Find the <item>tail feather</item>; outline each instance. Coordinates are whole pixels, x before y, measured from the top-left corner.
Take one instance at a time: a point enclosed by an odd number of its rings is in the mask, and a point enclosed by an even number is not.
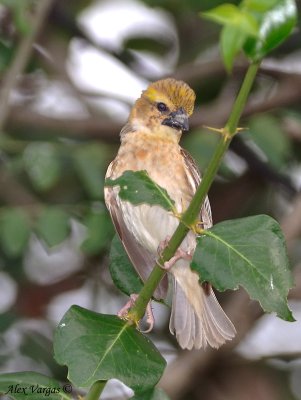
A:
[[[174,282],[174,290],[170,323],[169,325],[171,333],[175,334],[181,347],[189,349],[196,348],[205,348],[208,344],[212,347],[217,348],[221,346],[225,341],[230,340],[234,337],[236,332],[232,323],[226,315],[218,302],[211,287],[208,295],[199,284],[197,274],[188,268],[183,272],[183,268],[173,268]]]

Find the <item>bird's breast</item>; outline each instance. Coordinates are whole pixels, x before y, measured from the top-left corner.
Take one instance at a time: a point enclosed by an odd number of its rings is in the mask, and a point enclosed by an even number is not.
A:
[[[150,138],[141,134],[134,135],[130,140],[124,142],[121,146],[113,168],[111,178],[115,179],[127,170],[131,170],[135,171],[142,170],[146,170],[153,181],[162,187],[166,189],[170,197],[175,201],[177,210],[182,213],[187,207],[190,202],[195,190],[187,178],[187,174],[185,170],[185,164],[180,151],[181,149],[178,144],[161,138]]]
[[[140,133],[123,142],[115,159],[110,170],[110,178],[115,179],[121,175],[125,170],[146,170],[153,181],[165,189],[174,201],[178,212],[183,212],[188,205],[193,195],[194,190],[191,186],[186,174],[184,162],[180,151],[181,149],[177,143],[171,143],[165,140],[145,137]],[[121,200],[118,196],[118,188],[115,188],[117,201],[127,227],[132,233],[140,244],[151,252],[156,253],[160,243],[173,234],[179,223],[178,218],[161,207],[144,204],[136,206],[128,202]],[[187,251],[191,251],[195,245],[195,240],[194,236],[182,244]]]

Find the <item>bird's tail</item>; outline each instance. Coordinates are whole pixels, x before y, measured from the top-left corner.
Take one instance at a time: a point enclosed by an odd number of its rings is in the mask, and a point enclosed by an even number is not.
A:
[[[230,340],[234,337],[236,332],[235,328],[230,320],[224,312],[217,300],[211,286],[208,286],[208,292],[200,285],[197,273],[192,271],[187,264],[185,266],[181,263],[177,263],[171,270],[174,282],[174,289],[171,316],[169,327],[172,334],[175,334],[178,342],[183,349],[201,348],[205,348],[208,344],[212,347],[217,348],[221,346],[225,341]]]

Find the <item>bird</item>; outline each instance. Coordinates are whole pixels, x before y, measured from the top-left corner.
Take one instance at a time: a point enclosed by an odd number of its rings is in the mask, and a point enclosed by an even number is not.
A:
[[[201,181],[201,175],[196,163],[190,154],[179,145],[182,133],[189,130],[189,118],[193,112],[196,94],[185,82],[170,77],[150,83],[133,105],[126,123],[120,133],[120,145],[116,158],[110,163],[105,178],[116,179],[126,171],[146,171],[151,179],[165,190],[174,202],[178,214],[185,212]],[[159,300],[166,298],[169,284],[172,288],[172,300],[169,330],[176,338],[181,348],[190,350],[210,347],[217,348],[235,336],[236,329],[220,305],[210,283],[200,284],[198,274],[189,267],[197,242],[197,233],[191,228],[180,247],[181,253],[162,280],[154,293],[153,298]],[[142,281],[146,281],[160,254],[160,249],[165,246],[179,224],[179,220],[175,214],[164,209],[158,205],[141,204],[135,205],[119,198],[119,187],[105,186],[104,193],[105,202],[116,230],[127,253]],[[203,230],[212,227],[212,215],[209,201],[207,196],[199,214],[199,220]]]

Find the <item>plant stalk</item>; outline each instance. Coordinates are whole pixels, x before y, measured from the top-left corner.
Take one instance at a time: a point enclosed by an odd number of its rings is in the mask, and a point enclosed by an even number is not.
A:
[[[136,323],[143,317],[146,307],[158,285],[166,272],[160,267],[173,256],[189,231],[191,226],[197,221],[203,203],[215,177],[223,157],[227,150],[231,141],[237,132],[238,124],[260,64],[259,62],[250,64],[238,95],[235,101],[230,115],[225,127],[221,131],[221,136],[212,158],[202,178],[202,180],[189,206],[183,215],[177,228],[152,271],[149,277],[145,283],[134,305],[128,313],[128,319]]]
[[[103,381],[99,380],[99,381],[94,382],[90,389],[85,398],[85,400],[99,400],[99,398],[107,382],[108,381]]]

